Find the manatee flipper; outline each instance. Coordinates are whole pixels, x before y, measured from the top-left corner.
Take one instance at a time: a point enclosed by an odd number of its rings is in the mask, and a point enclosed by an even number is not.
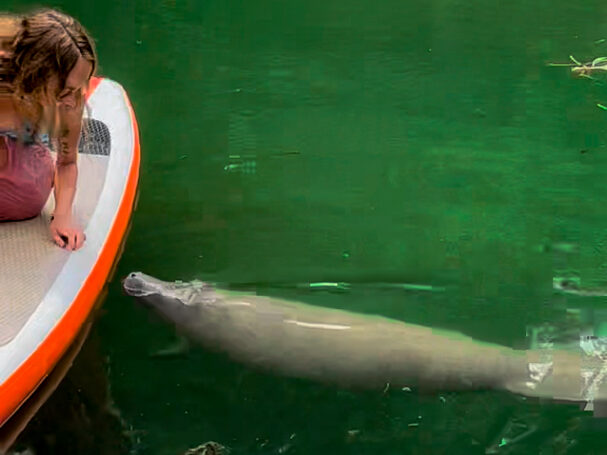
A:
[[[189,352],[191,345],[188,339],[184,336],[178,335],[176,340],[170,344],[161,349],[150,352],[149,355],[152,357],[170,357],[186,355]]]

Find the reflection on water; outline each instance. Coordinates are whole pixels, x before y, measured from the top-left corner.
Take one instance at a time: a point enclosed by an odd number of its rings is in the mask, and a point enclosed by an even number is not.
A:
[[[127,455],[137,448],[138,435],[123,419],[112,398],[107,376],[109,366],[100,347],[98,334],[94,331],[89,336],[72,367],[50,399],[44,404],[21,435],[13,448],[14,454],[34,455],[41,454],[56,455],[104,454]]]

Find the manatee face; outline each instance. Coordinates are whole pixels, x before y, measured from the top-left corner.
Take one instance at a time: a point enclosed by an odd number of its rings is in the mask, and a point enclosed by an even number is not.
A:
[[[156,294],[162,294],[163,292],[171,287],[172,283],[166,282],[140,272],[132,272],[123,281],[123,287],[127,294],[134,297],[144,297]]]
[[[195,319],[201,305],[213,303],[216,298],[212,287],[205,283],[199,281],[187,282],[166,282],[140,272],[132,272],[123,281],[123,288],[126,293],[144,304],[153,308],[164,317],[178,325],[187,326],[189,322]]]

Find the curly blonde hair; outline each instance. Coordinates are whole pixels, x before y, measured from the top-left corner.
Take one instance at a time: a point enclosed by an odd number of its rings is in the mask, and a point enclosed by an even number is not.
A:
[[[11,14],[2,12],[0,15],[0,94],[4,95],[13,92],[9,80],[9,72],[8,68],[10,63],[11,48],[10,44],[14,38],[18,30],[18,18]]]
[[[92,65],[91,76],[95,73],[97,66],[97,57],[93,40],[81,24],[73,18],[56,10],[43,9],[21,17],[3,14],[0,23],[0,35],[2,54],[2,67],[0,71],[0,84],[12,92],[17,102],[19,114],[30,122],[35,133],[42,127],[52,132],[57,123],[56,104],[58,93],[49,93],[48,86],[53,77],[57,77],[59,91],[63,90],[68,76],[81,57]],[[11,30],[14,34],[10,38],[1,35],[10,35]]]

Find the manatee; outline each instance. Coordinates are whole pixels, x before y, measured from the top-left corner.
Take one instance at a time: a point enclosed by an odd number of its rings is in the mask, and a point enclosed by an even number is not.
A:
[[[607,398],[607,389],[604,385],[607,367],[601,355],[592,355],[583,350],[537,349],[522,350],[478,341],[456,332],[445,331],[379,316],[372,316],[247,293],[236,293],[218,289],[206,282],[167,282],[139,272],[133,272],[122,281],[125,292],[156,311],[190,339],[208,349],[225,353],[234,360],[273,374],[302,378],[343,387],[383,390],[387,387],[412,388],[422,391],[471,390],[489,389],[504,390],[520,395],[584,403]]]

